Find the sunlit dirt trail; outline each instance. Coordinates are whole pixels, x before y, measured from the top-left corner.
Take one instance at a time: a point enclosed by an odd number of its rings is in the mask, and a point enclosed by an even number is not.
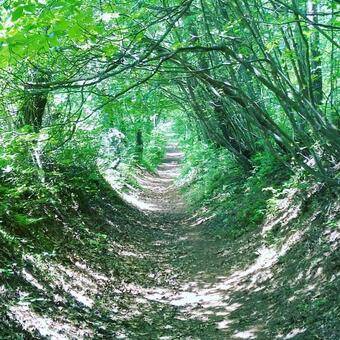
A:
[[[286,274],[282,275],[280,271],[280,259],[301,242],[304,232],[300,230],[289,232],[279,247],[269,246],[265,243],[264,235],[277,225],[288,225],[299,211],[300,206],[290,205],[290,197],[282,201],[286,213],[273,220],[268,219],[262,228],[237,239],[216,238],[214,233],[209,231],[211,215],[190,211],[183,200],[177,178],[180,173],[182,154],[175,144],[169,144],[165,158],[155,175],[142,173],[137,178],[142,190],[126,196],[127,200],[141,210],[149,220],[145,221],[153,231],[146,245],[151,256],[154,266],[151,270],[158,284],[145,287],[131,287],[139,296],[138,303],[150,303],[154,307],[153,303],[171,310],[173,314],[170,318],[152,315],[145,311],[144,318],[154,325],[159,317],[163,320],[155,327],[157,335],[145,334],[146,339],[288,339],[299,336],[305,332],[305,328],[292,326],[282,332],[268,326],[268,322],[275,325],[275,320],[282,317],[280,306],[280,292],[285,292],[285,285],[277,282],[284,282]],[[313,280],[310,275],[307,280]]]
[[[157,271],[153,275],[161,277],[166,275],[167,279],[157,287],[139,288],[138,293],[143,299],[175,307],[176,312],[174,318],[186,322],[186,330],[182,335],[180,329],[176,329],[176,323],[163,324],[158,327],[173,330],[173,335],[159,337],[163,339],[250,339],[255,338],[256,329],[252,327],[243,331],[238,328],[238,320],[230,320],[229,315],[241,306],[240,301],[230,297],[230,292],[245,291],[256,287],[256,273],[261,270],[262,276],[271,275],[266,269],[277,260],[274,253],[265,253],[250,266],[244,270],[236,271],[231,271],[225,258],[220,256],[223,251],[223,243],[207,235],[204,226],[205,219],[188,213],[176,183],[176,179],[180,173],[181,160],[183,156],[175,144],[168,144],[166,156],[155,175],[145,173],[138,177],[138,181],[143,190],[124,195],[126,200],[144,212],[150,219],[150,223],[155,225],[158,230],[149,244],[150,250],[154,255],[157,263]],[[252,283],[250,277],[254,278]]]
[[[11,285],[0,286],[0,297],[10,336],[3,339],[130,339],[134,340],[217,339],[313,339],[313,329],[322,329],[324,322],[316,312],[310,319],[299,317],[306,314],[305,301],[313,294],[334,292],[334,302],[336,290],[328,287],[327,266],[323,263],[336,248],[338,234],[332,228],[319,229],[319,219],[312,214],[292,227],[292,223],[303,210],[303,203],[293,203],[295,191],[291,191],[279,201],[280,211],[268,216],[261,227],[235,238],[218,236],[216,227],[218,220],[210,207],[192,212],[189,201],[184,201],[179,177],[183,155],[172,141],[166,148],[166,156],[154,175],[139,168],[132,186],[123,180],[123,187],[117,188],[117,173],[111,170],[105,173],[106,189],[99,192],[96,200],[85,206],[86,215],[74,206],[78,218],[69,230],[68,238],[61,247],[59,256],[45,252],[25,251],[22,255],[25,265],[17,274]],[[307,257],[311,244],[317,244],[321,238],[330,251],[326,256],[322,247],[313,247],[317,252]],[[278,243],[267,242],[266,237],[274,228],[282,233]],[[230,226],[222,220],[220,229],[225,230]],[[77,241],[76,246],[70,247],[70,241]]]

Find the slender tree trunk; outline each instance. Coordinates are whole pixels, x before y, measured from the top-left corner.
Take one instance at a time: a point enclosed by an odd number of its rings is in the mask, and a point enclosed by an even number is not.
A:
[[[44,115],[47,104],[48,96],[48,91],[44,90],[39,92],[32,92],[26,89],[23,96],[23,103],[21,108],[19,112],[19,126],[31,126],[34,132],[39,132],[42,126],[43,120]],[[35,83],[43,82],[48,80],[48,75],[38,70],[34,70],[33,78]]]
[[[310,37],[311,62],[311,67],[312,87],[314,103],[316,106],[320,106],[322,104],[323,94],[322,65],[321,64],[320,41],[320,34],[318,30],[314,29],[313,24],[312,26],[313,32]],[[307,14],[309,19],[316,25],[318,24],[318,16],[317,14],[318,10],[318,6],[315,2],[315,0],[308,0],[307,5]]]
[[[143,157],[143,152],[144,148],[143,141],[143,134],[141,129],[138,129],[136,135],[136,159],[139,161],[141,161]]]

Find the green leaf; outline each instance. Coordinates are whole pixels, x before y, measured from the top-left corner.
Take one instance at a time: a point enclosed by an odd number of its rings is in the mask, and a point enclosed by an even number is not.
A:
[[[19,19],[23,14],[23,7],[18,7],[12,14],[12,21],[15,21]]]
[[[21,214],[16,214],[15,217],[15,219],[19,224],[27,226],[28,225],[30,225],[42,220],[44,218],[35,218],[29,217],[25,215]]]
[[[118,46],[112,45],[108,45],[103,48],[103,53],[104,51],[105,56],[110,57],[111,57],[117,53],[118,51]]]
[[[9,63],[10,55],[8,47],[8,45],[2,45],[0,48],[0,67],[6,67]]]

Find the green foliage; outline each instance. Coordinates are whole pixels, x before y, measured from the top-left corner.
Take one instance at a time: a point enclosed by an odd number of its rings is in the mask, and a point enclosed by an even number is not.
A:
[[[257,154],[252,160],[253,170],[247,173],[238,166],[227,151],[195,140],[190,146],[187,145],[183,176],[189,181],[185,190],[188,202],[196,209],[203,205],[213,210],[216,216],[211,232],[212,236],[219,235],[223,237],[236,238],[249,231],[253,230],[262,223],[268,207],[268,201],[287,178],[289,174],[288,170],[283,163],[270,154],[266,153]]]
[[[66,167],[74,166],[80,169],[88,170],[96,168],[96,159],[99,154],[100,150],[100,135],[101,131],[98,129],[92,129],[90,132],[86,129],[78,129],[74,135],[72,136],[72,140],[50,152],[51,161]]]
[[[29,226],[34,224],[42,220],[42,218],[34,218],[21,214],[15,214],[15,216],[14,216],[17,223],[24,226]]]
[[[213,216],[208,236],[235,244],[261,224],[268,212],[275,213],[277,202],[287,190],[307,191],[311,174],[322,183],[338,184],[339,127],[337,79],[339,75],[336,33],[336,4],[325,0],[309,1],[185,0],[181,1],[41,0],[0,0],[0,278],[17,280],[26,260],[25,255],[34,253],[37,267],[50,264],[57,253],[68,264],[79,253],[94,266],[101,267],[128,282],[135,274],[132,260],[123,265],[120,256],[107,257],[107,253],[115,253],[117,233],[124,239],[133,233],[139,241],[144,238],[137,234],[138,212],[126,207],[104,180],[101,171],[120,172],[124,187],[139,185],[133,175],[139,165],[154,173],[163,158],[167,142],[171,139],[163,127],[170,122],[181,139],[181,146],[185,154],[182,177],[185,196],[195,210],[201,209]],[[324,298],[314,300],[302,299],[291,308],[288,293],[285,302],[301,324],[311,311],[326,313],[331,302]],[[280,232],[274,229],[260,240],[274,245]],[[330,273],[335,272],[339,259],[333,254],[325,268]],[[112,307],[108,314],[94,313],[96,323],[103,317],[111,321]],[[113,129],[117,134],[106,147],[103,142]],[[35,295],[49,294],[50,288],[43,291],[34,286]],[[236,314],[249,305],[249,300],[235,309]],[[321,225],[335,230],[336,224],[331,221]],[[318,249],[325,253],[330,251],[330,245],[326,244]],[[143,333],[151,325],[142,318]],[[53,283],[53,277],[44,273],[45,282]],[[287,263],[295,262],[287,251]],[[285,184],[293,169],[298,171]],[[288,279],[282,286],[288,288],[291,283]],[[272,299],[256,298],[263,303]],[[8,314],[1,310],[0,319]],[[57,318],[62,315],[58,305]],[[79,320],[78,305],[75,320]],[[305,242],[303,252],[310,246]],[[321,213],[313,217],[316,222]]]
[[[155,171],[158,165],[160,164],[164,157],[165,153],[166,140],[162,132],[158,131],[157,132],[157,129],[152,131],[151,135],[149,136],[147,144],[143,153],[142,165],[146,166],[147,169],[151,171]]]

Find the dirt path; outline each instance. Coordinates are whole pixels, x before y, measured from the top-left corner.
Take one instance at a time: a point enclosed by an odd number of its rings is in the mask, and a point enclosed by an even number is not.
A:
[[[142,289],[139,293],[145,300],[159,303],[173,309],[174,315],[169,323],[162,322],[159,326],[160,335],[166,330],[171,330],[168,336],[159,336],[154,338],[167,339],[253,339],[253,330],[239,331],[237,327],[229,327],[232,322],[229,318],[230,313],[235,311],[240,305],[229,297],[229,292],[242,289],[242,280],[248,281],[247,276],[259,268],[250,268],[248,273],[236,272],[232,275],[227,275],[230,268],[224,257],[220,256],[224,249],[225,243],[221,242],[206,235],[203,220],[196,216],[189,216],[175,180],[180,173],[180,163],[183,155],[177,148],[175,144],[168,144],[165,160],[159,167],[156,175],[145,174],[137,179],[144,191],[134,194],[134,199],[126,197],[128,201],[140,209],[150,218],[149,222],[158,230],[153,235],[148,246],[156,262],[154,275],[159,277],[159,286]]]
[[[236,306],[228,297],[228,289],[235,290],[237,278],[232,279],[231,287],[225,286],[226,274],[225,258],[219,256],[222,244],[205,234],[206,229],[200,218],[188,212],[175,181],[180,171],[180,163],[183,156],[174,144],[168,144],[166,157],[154,176],[142,171],[136,179],[139,183],[140,190],[129,189],[121,194],[129,206],[115,196],[104,197],[113,193],[108,186],[93,203],[91,213],[80,215],[77,225],[83,223],[82,235],[74,234],[78,227],[70,228],[70,234],[60,256],[52,256],[46,252],[37,254],[28,252],[24,254],[25,266],[8,286],[0,286],[0,305],[7,306],[0,313],[5,319],[6,330],[0,330],[1,339],[109,339],[155,340],[180,339],[235,339],[240,338],[235,327],[230,327],[229,314]],[[113,187],[116,183],[116,178],[109,172],[106,179]],[[71,240],[78,243],[71,247]],[[247,340],[252,337],[247,332]]]
[[[329,315],[329,305],[333,315],[338,308],[336,282],[332,275],[338,258],[330,252],[325,254],[323,249],[335,249],[337,233],[330,228],[320,228],[320,221],[312,211],[309,218],[296,219],[302,208],[293,204],[289,195],[281,200],[282,212],[268,219],[262,227],[234,239],[215,236],[216,219],[210,221],[199,212],[190,211],[183,200],[176,183],[182,156],[175,144],[168,144],[166,157],[155,175],[140,171],[136,179],[139,183],[140,190],[131,187],[121,194],[128,204],[116,195],[117,176],[113,173],[106,174],[105,191],[103,187],[92,197],[86,196],[86,204],[81,211],[76,203],[73,215],[67,215],[72,224],[57,228],[58,234],[68,232],[62,243],[51,236],[51,249],[32,247],[18,253],[14,261],[22,266],[0,287],[0,339],[92,339],[165,340],[186,339],[190,340],[249,339],[338,339],[336,318]],[[281,233],[278,243],[267,243],[264,233],[275,229]],[[223,222],[223,229],[229,227]],[[322,244],[317,247],[309,245]]]

